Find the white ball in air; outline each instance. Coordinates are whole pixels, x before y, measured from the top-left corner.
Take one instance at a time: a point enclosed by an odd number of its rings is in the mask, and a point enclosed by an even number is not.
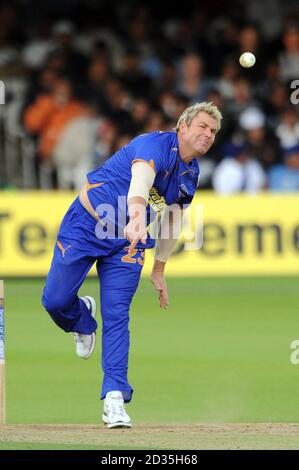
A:
[[[255,55],[250,52],[245,52],[240,56],[239,61],[241,66],[245,68],[249,68],[253,66],[255,64],[256,60]]]

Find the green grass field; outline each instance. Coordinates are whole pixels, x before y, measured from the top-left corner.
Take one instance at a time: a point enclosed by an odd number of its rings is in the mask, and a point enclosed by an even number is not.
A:
[[[131,345],[129,379],[135,390],[134,399],[127,409],[135,424],[162,425],[170,426],[197,423],[299,423],[299,365],[292,365],[290,361],[292,340],[299,339],[299,278],[222,278],[172,278],[168,280],[171,305],[165,312],[159,309],[156,295],[148,279],[142,279],[131,309]],[[61,424],[100,424],[102,405],[98,397],[102,375],[100,364],[100,327],[98,331],[97,350],[88,361],[83,361],[75,356],[72,335],[67,335],[54,325],[40,304],[43,280],[5,280],[5,291],[7,406],[7,421],[9,425],[54,423]],[[96,279],[88,279],[79,293],[98,297],[98,285]],[[6,448],[3,441],[0,448]]]

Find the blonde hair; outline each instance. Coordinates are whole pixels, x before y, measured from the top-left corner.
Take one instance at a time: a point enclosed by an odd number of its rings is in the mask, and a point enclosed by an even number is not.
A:
[[[211,102],[200,102],[202,103],[197,103],[185,109],[179,118],[176,125],[175,130],[178,131],[181,123],[185,122],[189,126],[194,118],[201,112],[205,112],[206,113],[216,120],[217,124],[217,133],[221,127],[222,114],[216,106]]]

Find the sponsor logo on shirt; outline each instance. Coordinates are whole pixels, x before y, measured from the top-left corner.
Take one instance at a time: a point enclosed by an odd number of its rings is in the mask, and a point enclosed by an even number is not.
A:
[[[167,205],[164,197],[159,194],[157,189],[154,187],[152,187],[149,192],[149,198],[148,202],[155,212],[159,212],[165,209],[166,205]]]

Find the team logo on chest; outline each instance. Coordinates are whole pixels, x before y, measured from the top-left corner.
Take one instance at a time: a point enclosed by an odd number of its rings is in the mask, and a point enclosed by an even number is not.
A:
[[[189,195],[188,191],[185,185],[183,184],[182,183],[179,187],[179,197],[182,198],[180,197],[185,197]]]
[[[193,169],[189,169],[185,171],[183,171],[183,172],[178,175],[181,176],[182,176],[188,173],[195,174],[195,171]]]

